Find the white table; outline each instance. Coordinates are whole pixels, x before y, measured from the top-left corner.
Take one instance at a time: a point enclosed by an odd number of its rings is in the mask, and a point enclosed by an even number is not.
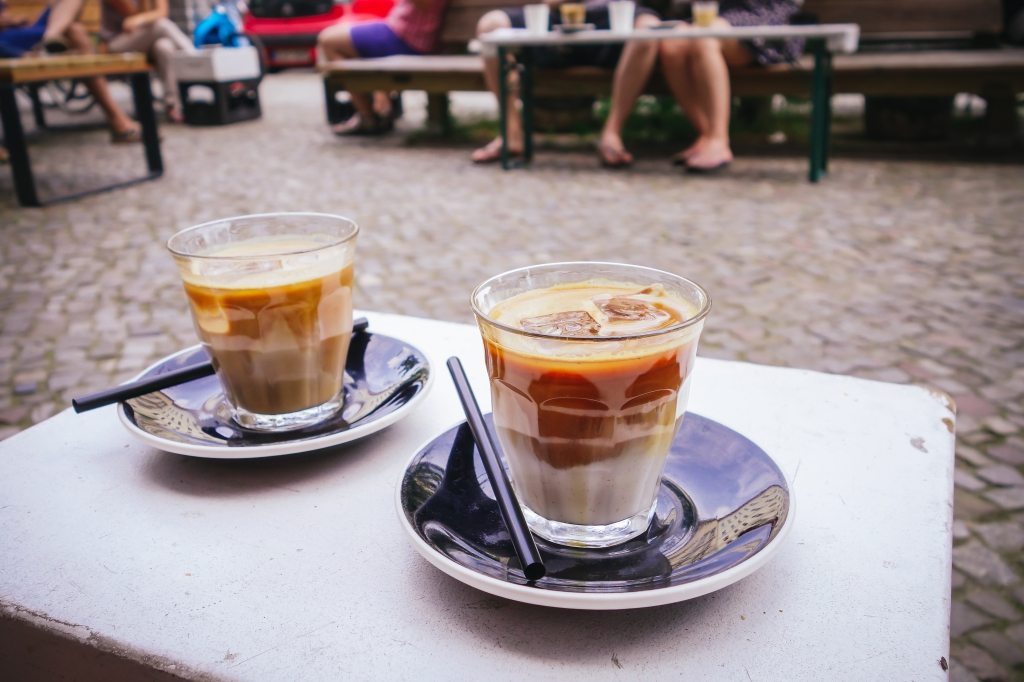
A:
[[[502,28],[483,35],[479,38],[483,49],[496,51],[499,65],[499,123],[502,140],[501,163],[506,170],[512,167],[507,146],[507,85],[509,65],[506,55],[510,52],[520,51],[521,74],[520,87],[524,136],[523,163],[532,161],[533,103],[533,61],[531,52],[521,48],[562,47],[582,45],[623,43],[628,41],[689,40],[708,38],[743,40],[758,39],[773,40],[800,38],[807,41],[808,50],[814,55],[814,67],[809,90],[811,95],[809,180],[816,183],[828,169],[832,89],[833,85],[832,58],[833,53],[854,53],[858,47],[860,30],[858,24],[816,24],[805,25],[726,27],[699,27],[684,25],[668,29],[638,29],[628,32],[617,32],[609,30],[591,30],[566,33],[555,30],[540,34],[531,33],[524,29]]]
[[[441,574],[411,548],[394,511],[395,487],[408,460],[420,445],[461,418],[443,360],[459,354],[485,408],[488,403],[481,345],[474,327],[370,313],[372,330],[411,340],[427,353],[438,375],[431,393],[417,411],[374,437],[315,455],[244,461],[208,461],[164,453],[133,443],[110,407],[78,416],[68,410],[0,444],[0,678],[21,679],[31,671],[72,670],[79,678],[119,656],[122,664],[191,677],[263,680],[330,679],[453,679],[946,680],[939,659],[948,658],[954,417],[943,397],[927,390],[804,371],[700,359],[695,370],[691,408],[750,437],[775,458],[790,480],[796,500],[795,525],[783,548],[767,566],[733,586],[689,602],[634,611],[571,611],[524,605],[489,596]]]

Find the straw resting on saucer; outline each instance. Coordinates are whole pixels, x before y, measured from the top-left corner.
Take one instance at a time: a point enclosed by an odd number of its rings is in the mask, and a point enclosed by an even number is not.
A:
[[[72,405],[76,413],[79,413],[140,396],[208,376],[213,375],[215,371],[211,362],[207,361],[189,366],[178,370],[142,379],[84,396],[72,399]],[[353,335],[367,330],[368,324],[367,318],[358,318],[353,323]]]
[[[500,445],[484,419],[459,359],[451,356],[447,364],[479,451],[499,508],[526,577],[529,581],[536,581],[544,577],[546,570],[533,537],[527,525],[522,511],[499,457]]]

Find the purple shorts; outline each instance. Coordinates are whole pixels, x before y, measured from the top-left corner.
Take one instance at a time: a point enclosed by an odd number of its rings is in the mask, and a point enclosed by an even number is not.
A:
[[[373,58],[397,55],[417,55],[421,54],[398,37],[384,21],[371,21],[354,24],[349,31],[353,45],[361,58]]]

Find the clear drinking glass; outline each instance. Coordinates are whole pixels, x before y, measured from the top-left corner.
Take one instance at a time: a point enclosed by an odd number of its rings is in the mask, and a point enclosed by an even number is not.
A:
[[[359,229],[353,221],[339,216],[311,213],[275,213],[228,218],[193,226],[174,235],[167,243],[182,277],[197,334],[211,358],[236,422],[247,429],[281,431],[311,426],[335,414],[342,406],[345,361],[352,333],[352,295],[355,240]]]
[[[688,279],[650,268],[612,263],[579,262],[538,265],[510,271],[487,280],[472,293],[472,304],[482,335],[491,388],[493,419],[512,481],[530,527],[537,535],[557,543],[585,547],[607,547],[644,533],[653,516],[664,463],[685,410],[699,337],[711,304],[707,291]]]
[[[692,5],[692,14],[694,25],[701,27],[709,27],[713,25],[718,16],[719,8],[719,3],[714,0],[695,0]]]

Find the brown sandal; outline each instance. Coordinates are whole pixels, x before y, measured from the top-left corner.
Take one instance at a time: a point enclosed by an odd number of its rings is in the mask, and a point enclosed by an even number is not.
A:
[[[142,142],[142,131],[140,126],[134,126],[121,131],[111,130],[111,142],[114,144],[133,144]]]

